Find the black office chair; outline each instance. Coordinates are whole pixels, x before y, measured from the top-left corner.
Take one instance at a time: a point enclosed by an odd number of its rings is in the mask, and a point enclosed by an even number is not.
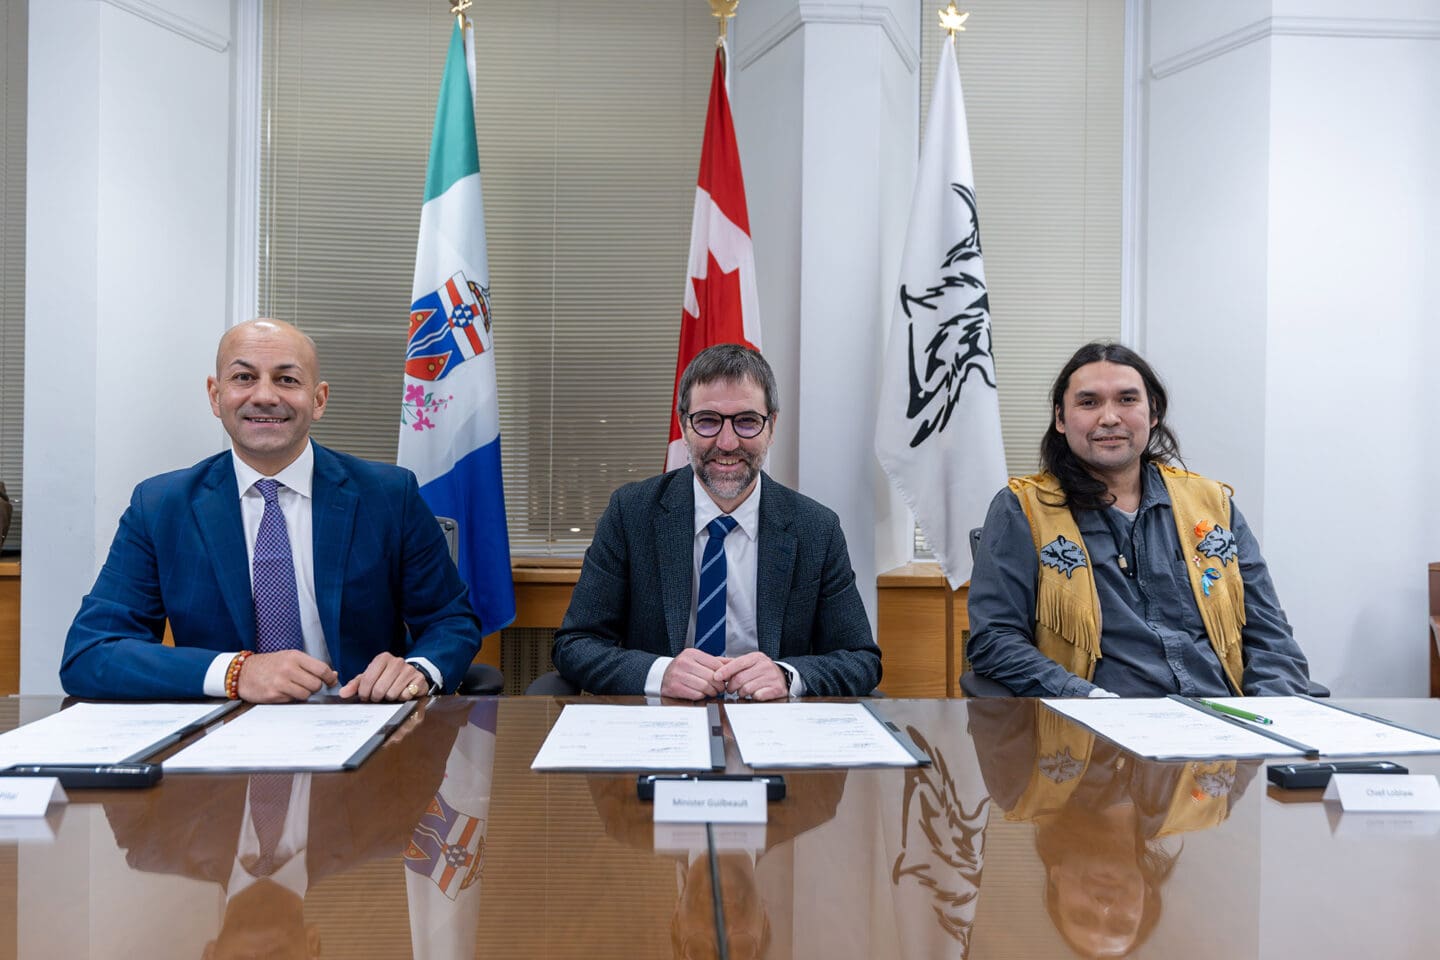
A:
[[[525,696],[551,696],[555,697],[580,695],[581,691],[578,687],[567,680],[557,671],[553,670],[539,676],[528,685],[525,691]]]
[[[995,698],[1014,697],[1015,693],[1002,683],[966,669],[958,679],[964,697],[986,697]],[[969,530],[969,544],[973,562],[978,555],[983,527],[976,527]]]
[[[967,670],[960,676],[959,681],[962,692],[966,697],[1015,697],[1014,692],[1004,684],[990,678],[979,675],[972,670]],[[1310,697],[1327,698],[1331,695],[1327,686],[1309,678],[1307,692]],[[969,531],[969,542],[972,555],[972,560],[978,556],[982,528],[974,528]]]
[[[492,665],[483,663],[471,663],[457,690],[457,694],[469,696],[498,696],[504,693],[505,682],[503,672]]]
[[[503,694],[505,684],[503,672],[492,665],[481,663],[471,663],[457,689],[458,694],[472,696],[497,696]],[[448,517],[435,517],[445,538],[452,562],[458,561],[458,522]]]

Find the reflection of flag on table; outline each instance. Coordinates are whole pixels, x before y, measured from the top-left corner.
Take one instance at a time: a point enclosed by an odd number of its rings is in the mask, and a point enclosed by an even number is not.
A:
[[[972,565],[968,541],[969,529],[983,525],[990,499],[1006,484],[1007,474],[1002,443],[988,301],[963,100],[952,35],[943,48],[920,155],[882,379],[876,427],[876,456],[915,516],[953,590],[969,579]]]
[[[416,472],[424,498],[435,514],[457,520],[459,544],[458,566],[486,634],[510,625],[515,613],[501,467],[497,394],[488,287],[489,279],[472,89],[464,34],[458,26],[453,30],[438,100],[425,187],[412,291],[398,462]]]
[[[445,777],[439,790],[412,833],[404,858],[413,955],[417,958],[475,956],[485,841],[493,769],[497,707],[495,699],[477,700],[464,727],[458,733],[446,765]]]
[[[423,872],[447,898],[454,900],[461,890],[470,886],[479,880],[483,854],[485,820],[461,813],[448,805],[442,795],[437,794],[418,823],[405,853],[406,867],[418,873]]]
[[[729,104],[725,67],[729,48],[717,49],[705,127],[692,224],[688,268],[679,341],[675,385],[694,356],[709,346],[725,343],[742,343],[760,349],[760,326],[753,251],[741,167]],[[675,406],[678,396],[672,396],[670,431],[665,470],[675,469],[689,462]]]

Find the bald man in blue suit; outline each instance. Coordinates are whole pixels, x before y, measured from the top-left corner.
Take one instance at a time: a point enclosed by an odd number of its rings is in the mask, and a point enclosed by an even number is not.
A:
[[[232,450],[138,484],[122,518],[106,563],[67,634],[60,676],[67,693],[93,699],[155,699],[233,696],[252,702],[294,702],[331,687],[341,696],[377,701],[407,700],[457,685],[480,647],[482,630],[437,524],[410,471],[337,453],[310,441],[309,425],[323,415],[328,398],[313,342],[293,326],[269,319],[234,326],[220,341],[215,375],[207,380],[212,409],[232,439]],[[266,477],[279,481],[277,496],[293,553],[299,634],[291,648],[257,653],[257,617],[251,574],[257,527],[268,508],[259,491]],[[175,646],[161,645],[167,619]]]

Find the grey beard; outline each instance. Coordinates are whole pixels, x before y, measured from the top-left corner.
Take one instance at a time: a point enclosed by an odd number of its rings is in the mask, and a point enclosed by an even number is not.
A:
[[[752,458],[744,457],[746,470],[733,479],[713,477],[706,463],[692,455],[692,466],[702,485],[716,497],[722,500],[731,500],[736,498],[753,483],[758,475],[758,469]]]

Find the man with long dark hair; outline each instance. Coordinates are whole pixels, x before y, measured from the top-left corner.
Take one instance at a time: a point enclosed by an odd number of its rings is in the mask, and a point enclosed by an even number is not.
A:
[[[1305,692],[1309,670],[1281,608],[1257,543],[1225,485],[1186,471],[1180,464],[1178,440],[1165,422],[1169,399],[1156,373],[1137,353],[1119,344],[1096,342],[1081,347],[1062,369],[1052,388],[1052,419],[1041,445],[1041,474],[1013,479],[992,501],[977,554],[969,597],[971,636],[966,653],[974,670],[1024,696],[1284,695]]]

